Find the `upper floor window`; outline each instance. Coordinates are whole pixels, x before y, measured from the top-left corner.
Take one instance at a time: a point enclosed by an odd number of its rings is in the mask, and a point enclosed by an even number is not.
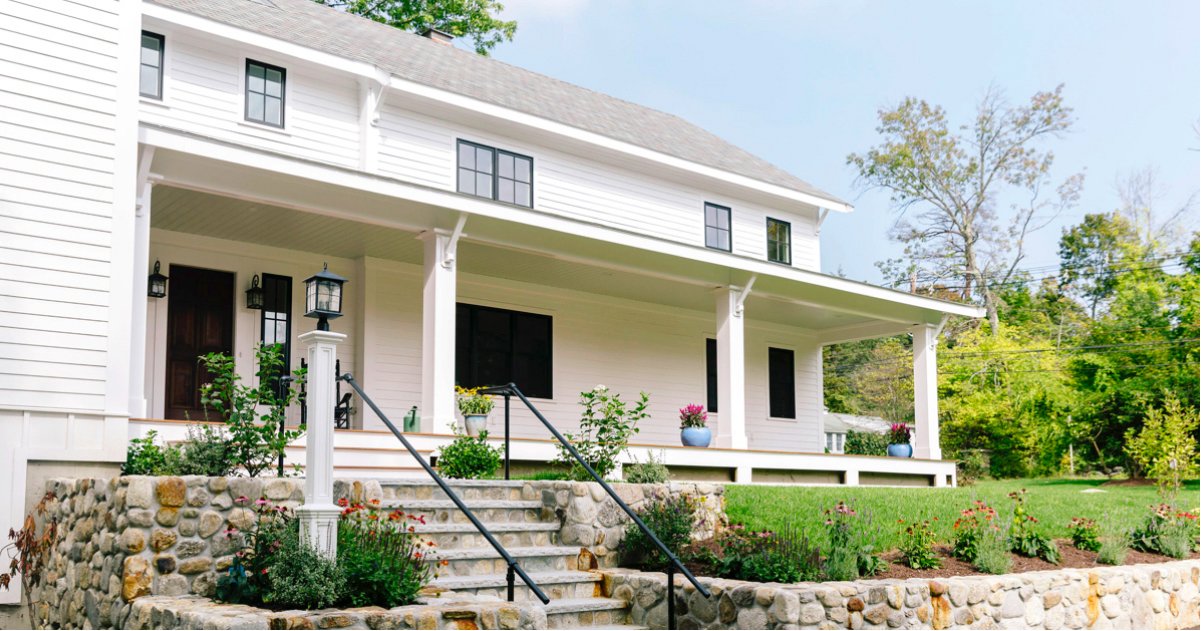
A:
[[[707,247],[727,251],[731,251],[731,208],[705,202],[705,243]]]
[[[466,141],[460,140],[458,144],[458,161],[457,188],[459,192],[522,206],[532,207],[532,158],[518,154]]]
[[[164,36],[146,31],[142,31],[141,40],[140,65],[140,95],[155,99],[162,99],[163,57],[165,45],[165,40]]]
[[[278,127],[284,127],[284,109],[286,70],[283,68],[247,59],[246,64],[246,105],[245,116],[246,120]]]
[[[774,219],[767,218],[767,259],[772,262],[791,265],[791,228],[790,223]]]

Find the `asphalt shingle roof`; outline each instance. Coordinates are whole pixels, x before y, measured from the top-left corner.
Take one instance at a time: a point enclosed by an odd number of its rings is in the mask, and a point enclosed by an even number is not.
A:
[[[149,0],[155,3],[341,57],[369,63],[394,76],[543,118],[682,159],[833,201],[840,200],[775,166],[674,115],[632,103],[466,51],[306,0]]]

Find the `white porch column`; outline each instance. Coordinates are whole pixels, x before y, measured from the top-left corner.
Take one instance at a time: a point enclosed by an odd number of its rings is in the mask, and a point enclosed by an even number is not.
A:
[[[744,319],[739,306],[740,291],[732,288],[721,288],[716,293],[718,412],[720,422],[716,442],[717,447],[744,449],[748,446],[746,432],[745,403],[745,362]]]
[[[421,432],[445,431],[447,425],[454,422],[455,402],[454,387],[455,383],[456,267],[453,258],[447,256],[452,237],[439,231],[424,234],[424,271],[422,335],[422,363]]]
[[[938,327],[934,325],[920,325],[912,328],[914,360],[915,443],[914,454],[916,458],[941,459],[938,410],[936,347]]]
[[[305,475],[305,502],[297,511],[301,527],[301,540],[329,558],[336,558],[337,524],[340,510],[333,502],[334,409],[336,404],[335,383],[335,363],[337,356],[337,345],[346,338],[345,334],[315,330],[298,336],[300,343],[306,347],[308,367],[306,390],[307,419]]]
[[[152,183],[146,181],[139,193],[135,208],[132,257],[133,273],[130,320],[130,363],[128,411],[130,417],[147,417],[146,374],[147,319],[147,277],[150,272],[149,249]]]

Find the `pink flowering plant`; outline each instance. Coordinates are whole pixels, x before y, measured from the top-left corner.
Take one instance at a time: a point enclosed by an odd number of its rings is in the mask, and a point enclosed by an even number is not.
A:
[[[888,433],[889,444],[908,444],[910,441],[911,431],[908,425],[904,423],[892,423]]]
[[[829,553],[825,561],[824,573],[828,580],[847,581],[877,574],[886,569],[887,565],[876,551],[876,540],[880,534],[878,529],[873,529],[871,513],[858,511],[840,500],[834,508],[824,510],[826,531],[829,545]]]
[[[681,429],[692,428],[702,428],[706,427],[707,419],[707,412],[704,406],[697,404],[689,404],[679,410],[680,425]]]

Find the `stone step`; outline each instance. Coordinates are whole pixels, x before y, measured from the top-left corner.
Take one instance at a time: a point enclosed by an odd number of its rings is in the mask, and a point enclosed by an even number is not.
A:
[[[600,596],[602,576],[594,572],[572,571],[530,573],[530,576],[543,592],[553,600],[588,598]],[[507,598],[507,579],[505,573],[485,575],[455,576],[442,577],[430,584],[431,587],[458,593],[469,593],[485,596],[492,596],[503,600]],[[514,597],[516,601],[532,601],[536,599],[532,592],[519,577],[515,577]],[[447,597],[444,593],[441,597]]]
[[[547,629],[569,629],[593,627],[608,629],[615,628],[615,625],[626,625],[629,621],[629,607],[626,601],[617,599],[592,597],[572,599],[554,600],[544,606],[547,616]]]
[[[462,499],[521,500],[541,499],[532,495],[533,489],[525,492],[528,497],[523,497],[523,489],[527,484],[522,481],[486,480],[446,480],[449,487]],[[380,481],[384,499],[419,499],[428,500],[447,499],[448,497],[434,481],[428,478],[401,479],[393,478]]]
[[[507,569],[507,564],[496,550],[489,546],[481,547],[438,550],[431,560],[440,564],[437,570],[439,577],[503,574]],[[578,567],[579,548],[567,546],[532,546],[522,547],[506,548],[509,554],[518,561],[521,566],[527,573],[575,571]],[[447,565],[441,565],[441,561],[446,561]]]
[[[464,503],[480,521],[486,524],[495,523],[558,523],[558,519],[551,511],[544,511],[541,501],[533,500],[463,499]],[[450,523],[471,524],[465,514],[449,499],[420,500],[416,499],[387,499],[380,502],[380,507],[388,510],[399,509],[412,514],[424,516],[427,524]]]
[[[558,544],[558,535],[560,527],[558,523],[526,522],[501,522],[483,524],[505,548],[521,547],[544,547]],[[473,524],[466,522],[459,523],[431,523],[414,525],[415,532],[424,538],[434,541],[437,547],[442,550],[462,548],[480,548],[490,546],[483,534],[479,532]]]

